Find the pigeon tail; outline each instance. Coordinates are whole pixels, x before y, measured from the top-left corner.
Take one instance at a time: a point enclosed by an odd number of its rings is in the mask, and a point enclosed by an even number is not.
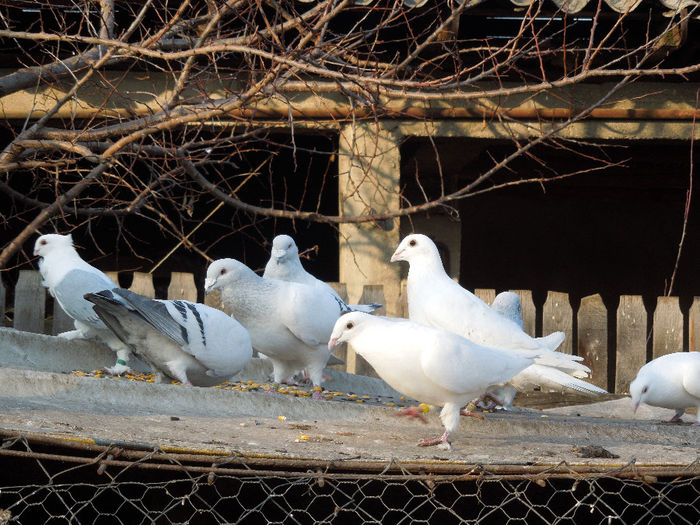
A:
[[[343,313],[354,311],[357,311],[366,313],[370,313],[382,307],[383,305],[379,303],[370,303],[366,304],[360,304],[346,305],[347,309]]]
[[[557,349],[565,339],[566,333],[558,331],[542,337],[536,338],[536,341],[541,345],[553,351]],[[575,360],[580,360],[579,358]]]

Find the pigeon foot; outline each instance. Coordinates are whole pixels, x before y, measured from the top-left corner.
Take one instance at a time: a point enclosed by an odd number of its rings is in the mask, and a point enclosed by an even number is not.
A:
[[[480,419],[485,419],[485,416],[483,414],[475,413],[470,410],[467,408],[460,410],[460,415],[469,416],[474,417]]]
[[[120,376],[128,372],[131,372],[131,368],[125,365],[120,363],[116,363],[113,367],[105,367],[102,369],[105,373],[116,376]]]
[[[451,445],[448,439],[449,435],[449,432],[445,431],[442,436],[432,439],[428,438],[420,440],[417,446],[424,447],[433,446],[437,446],[440,448],[449,450],[451,449]]]
[[[407,416],[414,419],[418,419],[427,425],[427,421],[423,414],[427,412],[428,408],[426,404],[422,404],[418,406],[411,406],[403,410],[400,410],[394,413],[397,416]],[[423,446],[428,446],[426,445],[420,445]]]

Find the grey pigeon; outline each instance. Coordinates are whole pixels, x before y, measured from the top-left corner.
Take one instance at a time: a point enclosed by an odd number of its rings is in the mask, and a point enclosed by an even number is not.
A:
[[[274,381],[279,382],[287,380],[298,370],[306,370],[314,386],[313,398],[320,399],[323,370],[330,355],[327,345],[334,324],[341,312],[341,306],[334,296],[321,288],[300,283],[262,278],[244,264],[234,259],[221,259],[211,263],[207,270],[204,289],[208,293],[216,289],[220,292],[222,302],[248,331],[255,349],[269,358],[273,365]]]
[[[57,336],[70,340],[76,338],[95,339],[104,343],[118,355],[114,367],[104,369],[111,374],[120,374],[130,370],[128,364],[131,353],[128,347],[109,330],[95,313],[91,303],[84,299],[85,294],[116,288],[116,284],[105,274],[80,258],[74,247],[71,235],[46,234],[39,237],[35,242],[34,255],[40,256],[39,267],[44,285],[66,313],[74,320],[75,330],[61,333]]]
[[[273,240],[270,258],[266,265],[263,277],[269,279],[275,279],[306,284],[325,290],[332,294],[340,304],[343,312],[356,311],[371,312],[383,306],[378,303],[351,305],[346,304],[333,288],[326,283],[313,276],[304,269],[300,261],[298,248],[294,240],[289,235],[278,235]]]
[[[252,347],[248,333],[236,320],[219,310],[202,304],[181,300],[154,300],[121,288],[85,294],[85,299],[94,304],[94,311],[122,342],[132,348],[134,353],[151,366],[158,382],[163,382],[166,375],[187,385],[210,386],[225,381],[240,371],[252,358]]]

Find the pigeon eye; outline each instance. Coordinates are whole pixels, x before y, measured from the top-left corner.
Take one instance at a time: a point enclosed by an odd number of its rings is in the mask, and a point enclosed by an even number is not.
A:
[[[414,247],[417,243],[417,241],[416,240],[412,240],[410,241],[409,242],[409,246]]]
[[[644,386],[642,390],[642,394],[643,394],[647,393],[648,389],[648,386]]]
[[[352,322],[348,322],[346,325],[346,329],[352,329],[354,327],[354,323]]]
[[[222,270],[221,268],[220,274],[222,275],[226,274],[227,271],[224,267]]]
[[[47,243],[47,241],[45,240],[41,240],[39,244],[42,245],[46,245]]]

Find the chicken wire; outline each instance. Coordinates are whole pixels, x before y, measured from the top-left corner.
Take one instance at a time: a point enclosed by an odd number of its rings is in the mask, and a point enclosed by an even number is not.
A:
[[[434,464],[364,461],[360,458],[335,461],[180,452],[154,448],[75,442],[43,437],[5,436],[0,447],[0,525],[11,523],[267,523],[276,524],[335,523],[503,523],[659,523],[696,524],[700,522],[700,459],[684,467],[650,467],[630,463],[622,466],[598,465],[469,465],[440,462]]]

